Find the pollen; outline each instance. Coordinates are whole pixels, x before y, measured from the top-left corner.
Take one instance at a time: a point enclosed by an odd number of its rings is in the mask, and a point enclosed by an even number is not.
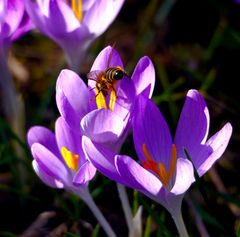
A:
[[[83,15],[82,4],[82,0],[71,0],[71,7],[75,15],[80,22],[82,22]]]
[[[170,181],[174,178],[175,171],[176,169],[177,156],[176,147],[174,143],[172,146],[172,154],[169,166],[169,171],[167,171],[166,167],[160,162],[161,163],[156,163],[150,154],[145,143],[142,146],[142,150],[144,155],[146,159],[147,160],[143,161],[143,167],[146,169],[151,171],[156,174],[156,175],[160,180],[163,184],[163,186],[167,189],[169,186]]]
[[[110,90],[110,96],[108,105],[107,106],[106,98],[101,91],[98,91],[97,87],[96,90],[96,104],[98,109],[99,109],[103,108],[108,109],[112,111],[114,111],[114,109],[116,102],[117,98],[116,91],[116,87],[114,83],[113,87],[114,88]]]
[[[113,87],[114,87],[112,91],[111,89],[109,104],[109,109],[113,111],[114,109],[117,97],[116,92],[116,86],[114,83]]]
[[[67,165],[71,170],[76,171],[78,170],[78,162],[79,156],[78,154],[74,154],[65,147],[62,147],[61,149],[61,153],[63,158]]]
[[[106,102],[105,98],[102,92],[100,90],[99,92],[97,88],[96,90],[96,104],[98,109],[104,108],[106,109],[108,108]]]

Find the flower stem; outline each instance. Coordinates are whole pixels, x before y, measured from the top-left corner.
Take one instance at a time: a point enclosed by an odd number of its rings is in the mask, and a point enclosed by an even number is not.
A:
[[[84,192],[81,192],[75,191],[76,194],[81,197],[92,212],[106,233],[108,237],[117,237],[117,236],[114,232],[112,228],[103,215],[100,210],[95,203],[92,197],[87,188],[85,190],[85,188],[81,190]]]
[[[0,49],[0,75],[1,73],[0,82],[1,104],[3,109],[3,113],[6,120],[14,133],[21,141],[25,141],[25,116],[24,103],[22,98],[17,91],[14,84],[12,76],[9,71],[7,60],[8,55],[3,53],[3,49]],[[12,144],[15,154],[19,157],[20,161],[17,166],[19,174],[19,180],[22,187],[25,184],[26,178],[26,172],[23,163],[25,156],[22,148],[17,141],[14,140]]]
[[[127,196],[125,187],[118,183],[117,182],[117,187],[119,195],[119,199],[120,198],[124,213],[127,224],[129,231],[130,232],[131,232],[132,226],[132,222],[133,216],[132,218],[132,213],[128,198]]]
[[[180,236],[181,237],[187,237],[189,236],[186,229],[183,219],[182,214],[180,209],[179,212],[172,214],[172,217],[174,221],[177,228],[178,232]]]

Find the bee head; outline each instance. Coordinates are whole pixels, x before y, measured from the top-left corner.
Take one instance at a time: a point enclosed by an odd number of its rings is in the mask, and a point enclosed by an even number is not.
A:
[[[116,67],[116,68],[113,74],[113,78],[116,80],[120,80],[123,79],[124,76],[128,76],[128,74],[120,67]]]

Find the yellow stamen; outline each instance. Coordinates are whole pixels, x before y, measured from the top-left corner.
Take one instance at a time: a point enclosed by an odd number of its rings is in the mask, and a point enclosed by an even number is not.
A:
[[[103,108],[107,109],[106,101],[104,96],[101,91],[99,92],[96,88],[97,97],[96,95],[96,100],[97,108],[99,109]]]
[[[71,3],[71,7],[74,13],[76,12],[76,4],[75,0],[72,0]]]
[[[62,158],[63,156],[64,160],[69,168],[75,171],[79,170],[78,169],[78,161],[79,155],[77,154],[71,154],[73,153],[66,148],[67,147],[62,147],[61,150]]]
[[[174,176],[176,168],[177,159],[177,155],[176,148],[175,144],[172,145],[172,156],[170,161],[169,170],[168,172],[165,167],[161,162],[157,164],[152,157],[149,152],[146,146],[146,144],[142,144],[142,150],[144,155],[146,159],[147,160],[143,162],[144,169],[145,168],[155,173],[159,178],[163,184],[165,188],[168,188],[170,180],[172,180]]]
[[[109,104],[109,109],[113,111],[114,109],[117,97],[116,94],[116,86],[114,83],[113,88],[114,86],[114,90],[111,90]]]
[[[83,15],[82,6],[82,0],[72,0],[71,3],[71,7],[75,15],[81,23]]]
[[[113,88],[115,88],[111,90],[110,93],[109,105],[108,107],[106,101],[105,97],[101,91],[99,92],[97,88],[96,89],[96,100],[97,108],[99,109],[103,108],[112,110],[113,111],[115,106],[117,97],[116,94],[116,86],[114,83]]]

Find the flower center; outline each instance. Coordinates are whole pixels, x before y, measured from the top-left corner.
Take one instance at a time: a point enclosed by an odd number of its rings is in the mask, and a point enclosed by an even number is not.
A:
[[[105,108],[105,109],[109,109],[113,111],[115,106],[117,97],[116,92],[116,85],[114,84],[112,85],[114,89],[109,91],[111,92],[110,93],[109,104],[107,105],[105,96],[103,95],[102,91],[99,91],[96,87],[96,104],[98,109]]]
[[[66,2],[70,2],[70,6],[72,9],[75,15],[80,22],[82,22],[83,13],[82,4],[82,0],[65,0]]]
[[[78,162],[79,156],[78,154],[74,154],[69,150],[65,147],[62,147],[61,150],[62,158],[63,156],[64,160],[69,168],[74,171],[77,171],[78,169]]]
[[[160,161],[160,163],[156,163],[150,154],[146,146],[146,144],[144,144],[143,143],[142,148],[143,153],[147,160],[143,161],[143,167],[151,171],[157,175],[163,184],[163,186],[167,189],[169,188],[169,184],[170,182],[173,178],[175,173],[176,167],[177,157],[176,146],[174,143],[172,146],[172,156],[170,161],[169,170],[168,172],[166,168]]]

